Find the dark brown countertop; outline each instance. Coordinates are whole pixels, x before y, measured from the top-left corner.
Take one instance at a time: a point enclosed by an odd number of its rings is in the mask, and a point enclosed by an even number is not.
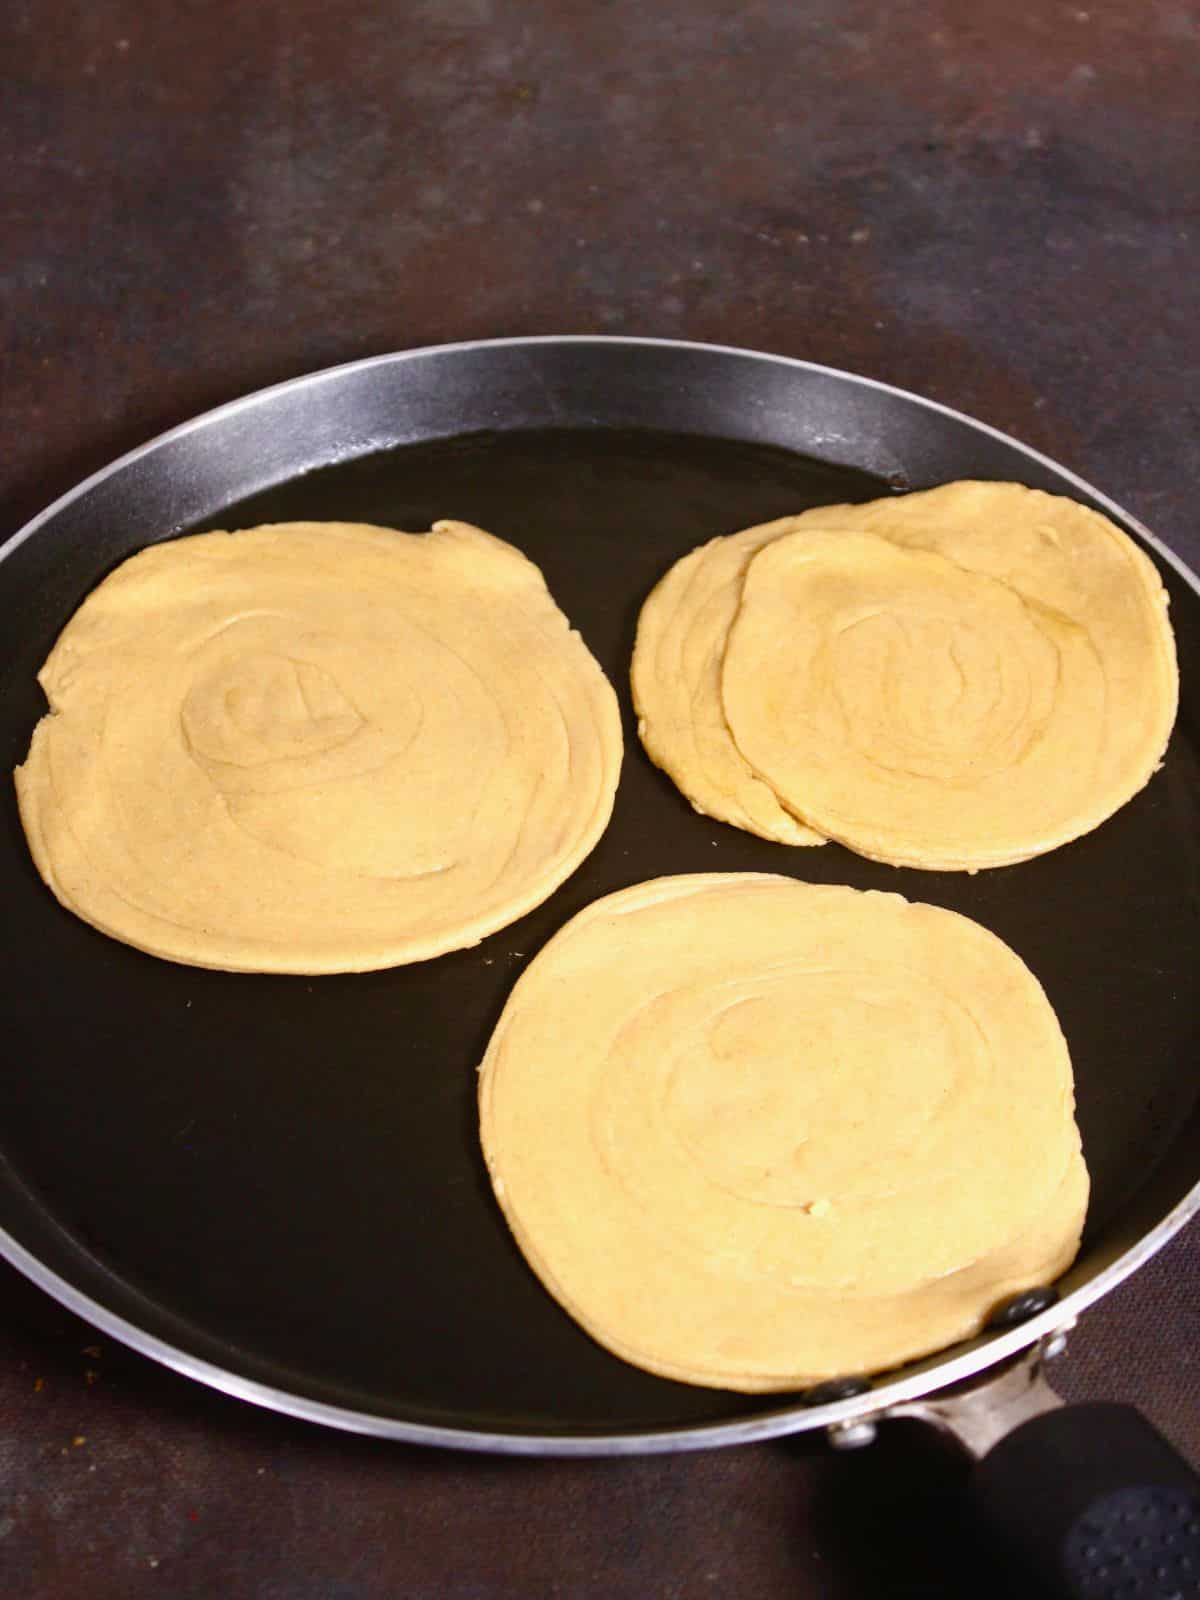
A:
[[[830,363],[921,391],[1013,433],[1091,478],[1197,564],[1196,484],[1200,477],[1200,274],[1195,270],[1200,119],[1200,10],[1179,0],[963,8],[943,0],[760,0],[627,0],[221,3],[13,2],[5,17],[0,335],[0,532],[7,534],[78,478],[161,429],[262,384],[358,356],[440,340],[539,332],[643,333],[742,344]],[[908,1596],[1001,1593],[973,1570],[956,1500],[962,1470],[913,1424],[893,1424],[870,1451],[838,1457],[813,1440],[629,1462],[515,1462],[423,1452],[321,1431],[203,1391],[100,1338],[6,1268],[0,1278],[0,1589],[5,1595],[246,1600],[670,1596]],[[1131,1399],[1200,1460],[1200,1234],[1195,1226],[1085,1318],[1055,1376],[1068,1396]]]

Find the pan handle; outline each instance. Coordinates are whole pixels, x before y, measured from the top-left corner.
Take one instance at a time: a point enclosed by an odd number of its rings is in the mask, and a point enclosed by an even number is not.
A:
[[[1017,1357],[964,1384],[888,1408],[878,1419],[844,1425],[843,1447],[869,1442],[874,1420],[910,1416],[940,1429],[975,1460],[967,1492],[978,1518],[1011,1559],[1051,1595],[1078,1600],[1196,1600],[1200,1595],[1200,1477],[1139,1412],[1124,1404],[1093,1403],[1065,1406],[1045,1377],[1045,1361],[1066,1347],[1062,1328]]]
[[[1124,1404],[1091,1403],[1055,1408],[1029,1418],[993,1446],[973,1470],[968,1492],[978,1515],[1011,1556],[1054,1593],[1085,1600],[1179,1600],[1200,1595],[1200,1478],[1138,1411]]]

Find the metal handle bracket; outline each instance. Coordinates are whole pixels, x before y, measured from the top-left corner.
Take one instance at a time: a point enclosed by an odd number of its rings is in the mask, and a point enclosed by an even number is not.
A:
[[[910,1418],[927,1423],[955,1441],[973,1459],[980,1459],[1002,1438],[1033,1416],[1061,1407],[1063,1402],[1045,1377],[1045,1363],[1064,1351],[1073,1322],[1067,1322],[1009,1361],[987,1370],[983,1375],[925,1397],[898,1403],[876,1413],[831,1425],[826,1433],[834,1449],[857,1449],[874,1442],[879,1424],[889,1419]]]

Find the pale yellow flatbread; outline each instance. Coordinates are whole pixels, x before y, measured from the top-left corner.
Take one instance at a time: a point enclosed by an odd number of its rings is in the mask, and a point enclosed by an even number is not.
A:
[[[482,1146],[497,1198],[527,1260],[549,1291],[596,1340],[639,1367],[697,1384],[749,1391],[785,1390],[830,1377],[879,1371],[972,1334],[1007,1295],[1057,1278],[1076,1254],[1089,1190],[1074,1115],[1069,1051],[1037,979],[997,937],[960,915],[893,896],[764,875],[708,875],[657,879],[604,898],[577,915],[538,955],[514,988],[483,1060],[479,1087]]]
[[[537,567],[511,546],[465,523],[441,522],[421,535],[356,524],[294,523],[188,537],[155,545],[127,560],[88,597],[66,626],[39,677],[52,709],[35,729],[27,761],[15,772],[22,821],[38,870],[65,906],[112,937],[173,961],[232,970],[313,973],[365,970],[420,960],[477,942],[545,900],[596,844],[610,817],[623,746],[616,697],[596,662],[555,604]]]
[[[830,508],[760,550],[746,568],[737,615],[727,637],[721,680],[723,712],[740,753],[788,807],[822,832],[875,859],[912,867],[973,870],[1023,860],[1057,847],[1098,826],[1145,785],[1160,763],[1176,716],[1178,677],[1166,592],[1151,561],[1109,520],[1071,500],[1008,484],[966,482],[865,505]]]
[[[721,704],[720,679],[726,639],[737,610],[743,576],[750,559],[768,543],[803,525],[805,517],[790,517],[711,540],[674,564],[648,597],[640,613],[631,670],[631,685],[640,738],[650,758],[670,776],[697,811],[781,843],[819,846],[825,839],[801,822],[747,763],[732,739]]]

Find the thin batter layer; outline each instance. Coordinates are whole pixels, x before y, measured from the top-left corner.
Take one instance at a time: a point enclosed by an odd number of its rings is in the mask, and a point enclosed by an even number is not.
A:
[[[742,756],[731,735],[720,698],[721,670],[727,635],[736,614],[743,576],[751,559],[770,542],[804,525],[804,516],[786,518],[712,540],[676,562],[651,593],[641,610],[631,670],[631,686],[640,739],[650,758],[669,775],[697,811],[778,842],[795,845],[820,845],[825,838],[802,823]]]
[[[511,546],[467,524],[447,521],[420,535],[357,524],[293,523],[165,541],[129,558],[88,597],[62,632],[39,677],[50,705],[15,776],[22,820],[38,870],[65,907],[114,938],[175,961],[230,970],[317,973],[373,969],[427,958],[477,942],[543,901],[594,847],[610,817],[623,752],[617,700],[601,670],[550,595],[539,569]]]
[[[686,1382],[747,1391],[785,1390],[830,1377],[881,1370],[973,1334],[1003,1297],[1059,1276],[1077,1252],[1089,1188],[1074,1117],[1070,1056],[1053,1012],[1035,977],[1006,945],[969,919],[895,896],[770,876],[710,874],[652,880],[600,900],[575,917],[541,952],[514,988],[482,1063],[479,1089],[482,1145],[498,1201],[529,1264],[568,1312],[599,1342],[634,1364]]]
[[[1009,484],[965,482],[865,505],[833,507],[759,550],[746,569],[737,615],[727,637],[721,683],[723,711],[740,753],[791,810],[860,853],[894,864],[937,869],[992,867],[1042,854],[1098,826],[1143,787],[1161,762],[1177,712],[1178,674],[1165,590],[1152,563],[1114,523],[1070,500]]]

